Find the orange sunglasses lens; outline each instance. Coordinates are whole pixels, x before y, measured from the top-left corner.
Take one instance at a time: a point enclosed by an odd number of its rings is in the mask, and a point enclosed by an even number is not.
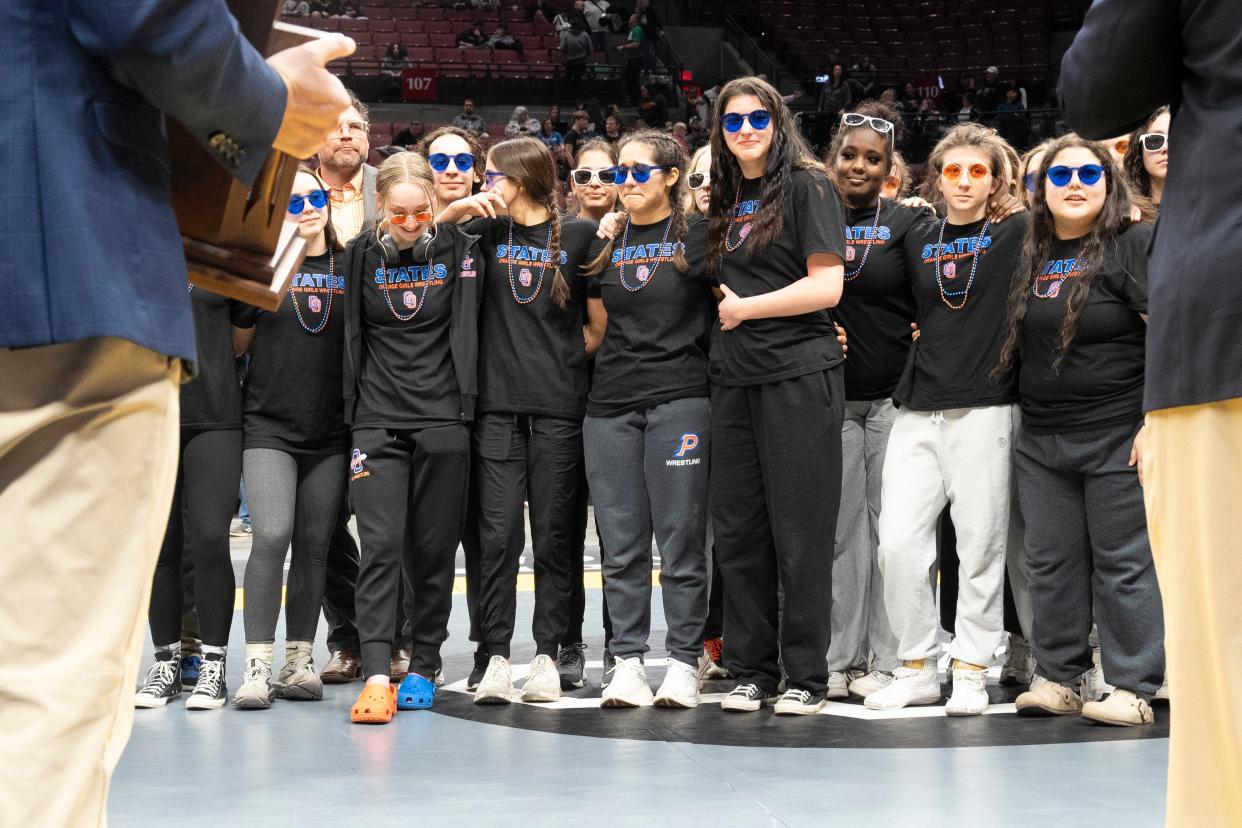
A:
[[[390,222],[399,226],[408,227],[413,227],[423,223],[429,222],[432,218],[431,212],[421,212],[414,214],[398,214],[389,218]]]
[[[961,177],[964,169],[958,164],[949,164],[943,168],[942,174],[946,180],[957,182]],[[988,172],[987,167],[981,164],[972,164],[967,171],[971,179],[976,180],[980,180],[987,176]]]
[[[1116,141],[1113,148],[1118,155],[1125,155],[1128,151],[1130,144],[1128,139]]]

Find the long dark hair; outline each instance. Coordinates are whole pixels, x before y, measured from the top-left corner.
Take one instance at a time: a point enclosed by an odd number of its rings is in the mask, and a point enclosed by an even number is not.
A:
[[[325,206],[326,223],[323,231],[328,249],[334,251],[340,251],[344,249],[344,245],[340,243],[333,224],[331,198]],[[316,170],[303,163],[298,165],[297,172],[309,175],[319,183],[320,188],[326,191],[331,190]]]
[[[681,247],[677,248],[672,261],[679,272],[684,273],[690,268],[684,252],[684,242],[687,235],[689,222],[685,206],[688,191],[686,180],[687,158],[681,145],[667,132],[648,129],[629,134],[619,142],[618,152],[630,143],[639,143],[651,149],[654,165],[667,166],[677,169],[679,173],[677,182],[667,192],[671,214],[672,225],[670,229],[670,235],[675,243],[681,243]],[[587,275],[598,275],[604,272],[610,265],[616,239],[609,240],[586,270]],[[628,215],[625,220],[627,224],[632,220]]]
[[[885,136],[885,153],[886,177],[893,169],[896,152],[895,147],[902,141],[903,121],[900,111],[892,104],[875,99],[862,101],[858,106],[851,108],[852,113],[885,119],[894,125],[889,137]],[[835,181],[836,160],[840,152],[846,136],[858,130],[875,131],[866,123],[853,127],[842,124],[833,138],[826,156],[826,163]]]
[[[495,168],[522,186],[531,200],[546,208],[552,225],[548,254],[552,258],[551,265],[555,268],[551,295],[554,302],[561,308],[566,307],[571,294],[570,287],[561,269],[560,261],[562,225],[557,196],[556,164],[549,148],[540,139],[529,136],[522,136],[500,142],[492,147],[489,153]]]
[[[720,118],[732,98],[747,95],[754,96],[771,115],[772,142],[767,155],[761,197],[764,207],[756,218],[748,243],[752,251],[773,243],[784,228],[786,202],[790,191],[792,173],[799,169],[814,169],[828,175],[826,168],[817,160],[778,91],[765,81],[755,77],[743,77],[731,81],[724,86],[717,98],[710,140],[712,154],[708,268],[709,272],[718,273],[723,260],[726,238],[732,217],[730,212],[742,179],[741,166],[726,145]]]
[[[1163,114],[1169,114],[1170,110],[1168,106],[1162,106],[1153,112],[1139,129],[1135,130],[1129,137],[1129,145],[1122,162],[1125,174],[1134,192],[1136,204],[1139,206],[1145,221],[1155,221],[1156,206],[1152,193],[1151,178],[1144,165],[1144,151],[1141,145],[1140,136],[1147,133],[1153,123]]]
[[[1060,331],[1052,365],[1054,371],[1059,368],[1076,333],[1078,320],[1092,284],[1106,257],[1110,255],[1118,235],[1130,224],[1131,208],[1130,188],[1125,178],[1107,150],[1099,144],[1070,133],[1050,143],[1037,172],[1037,185],[1031,202],[1031,215],[1024,238],[1021,264],[1015,272],[1009,299],[1007,333],[994,378],[1001,377],[1013,368],[1031,296],[1031,286],[1038,279],[1058,240],[1055,233],[1055,221],[1047,202],[1044,182],[1049,169],[1059,152],[1071,148],[1087,148],[1105,170],[1106,197],[1104,204],[1090,231],[1084,238],[1078,261],[1087,263],[1087,269],[1076,279],[1070,280],[1066,300],[1066,312]]]

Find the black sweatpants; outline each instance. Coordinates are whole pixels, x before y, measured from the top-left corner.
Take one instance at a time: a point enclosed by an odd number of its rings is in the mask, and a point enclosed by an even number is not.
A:
[[[402,602],[409,620],[412,645],[411,671],[431,678],[440,663],[440,648],[448,634],[447,624],[451,608],[455,556],[464,522],[469,460],[469,431],[463,424],[414,430],[392,430],[380,428],[354,428],[353,447],[359,454],[352,463],[350,491],[361,541],[361,559],[355,601],[365,677],[388,674]],[[405,584],[404,603],[401,594],[401,583]]]
[[[725,665],[741,684],[753,683],[772,693],[781,679],[778,655],[783,659],[789,687],[824,694],[828,676],[826,656],[831,638],[832,544],[839,507],[842,472],[841,433],[845,400],[841,367],[762,385],[742,387],[714,386],[712,392],[711,500],[716,552],[724,585]]]
[[[1150,698],[1163,682],[1165,664],[1162,604],[1148,536],[1143,496],[1136,469],[1127,465],[1137,425],[1053,434],[1038,434],[1025,429],[1020,432],[1015,455],[1019,499],[1026,524],[1026,549],[1035,619],[1033,645],[1039,674],[1053,681],[1067,684],[1093,666],[1089,639],[1095,609],[1105,676],[1109,683]]]
[[[583,629],[585,618],[585,542],[589,516],[590,492],[586,478],[584,461],[575,504],[575,522],[572,536],[571,581],[569,616],[568,624],[562,644],[573,645],[584,641]],[[605,635],[604,644],[605,652],[612,639],[612,624],[608,613],[606,596],[601,590],[602,608],[602,623]],[[603,558],[603,542],[601,537],[600,542],[600,562]],[[599,538],[598,520],[596,520],[596,534]],[[601,569],[601,582],[604,577]]]
[[[489,654],[509,657],[516,616],[516,579],[525,542],[523,497],[529,504],[535,575],[535,604],[532,628],[538,654],[555,657],[568,627],[576,501],[582,465],[582,420],[520,414],[486,413],[478,416],[473,433],[473,473],[478,501],[479,583],[475,620]]]
[[[232,619],[236,585],[230,554],[229,529],[236,504],[242,457],[242,430],[236,429],[194,432],[182,430],[176,486],[168,526],[154,576],[149,618],[153,643],[158,646],[180,642],[183,610],[182,555],[187,544],[194,559],[195,600],[203,645],[227,647]]]

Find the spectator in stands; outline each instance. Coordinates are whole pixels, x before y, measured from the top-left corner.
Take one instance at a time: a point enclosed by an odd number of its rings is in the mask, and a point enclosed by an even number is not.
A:
[[[1010,144],[1015,147],[1025,147],[1029,141],[1030,135],[1030,126],[1025,107],[1020,98],[1018,89],[1010,83],[1005,89],[1005,100],[997,105],[996,109],[997,113],[995,122],[998,133]]]
[[[720,90],[720,83],[718,82],[711,87],[703,91],[699,97],[693,103],[698,117],[702,124],[706,124],[711,123],[714,115],[715,105],[716,99]]]
[[[956,116],[957,123],[962,123],[977,122],[981,120],[980,112],[973,94],[969,92],[961,94],[961,106]]]
[[[825,83],[820,95],[819,110],[835,117],[853,104],[853,88],[850,83],[844,65],[836,62],[832,67],[830,80]]]
[[[999,81],[999,69],[995,66],[990,66],[986,68],[983,84],[979,86],[976,97],[979,107],[990,121],[993,117],[992,113],[996,112],[1004,97],[1003,91]]]
[[[689,123],[688,138],[691,151],[696,152],[703,147],[707,145],[709,138],[709,134],[703,119],[696,115],[691,118]]]
[[[488,127],[484,118],[475,111],[474,101],[468,97],[463,103],[463,111],[453,119],[452,125],[458,128],[477,135],[484,135],[488,133]]]
[[[650,64],[649,58],[650,52],[647,42],[647,35],[640,21],[639,15],[635,14],[630,17],[628,41],[616,48],[626,54],[626,64],[624,72],[624,82],[628,100],[634,101],[638,99],[640,92],[639,88],[642,70]]]
[[[341,11],[340,16],[344,18],[359,19],[368,19],[363,13],[358,3],[354,0],[344,0],[341,5]]]
[[[559,106],[553,103],[548,110],[547,119],[552,121],[555,130],[563,136],[568,131],[569,125],[562,119]]]
[[[461,48],[478,48],[485,47],[488,43],[488,37],[484,34],[481,23],[475,22],[467,29],[459,33],[457,37],[458,42],[457,45]]]
[[[315,18],[326,18],[339,16],[340,8],[339,2],[335,0],[310,0],[310,17]]]
[[[663,129],[667,126],[669,105],[666,97],[659,91],[653,92],[648,84],[640,84],[640,96],[638,117],[649,126],[654,129]]]
[[[542,142],[552,150],[555,157],[558,153],[557,152],[564,142],[563,137],[560,133],[556,131],[554,123],[549,119],[545,119],[542,124],[538,136]]]
[[[567,130],[563,134],[564,143],[567,153],[571,157],[576,157],[579,150],[579,145],[586,141],[596,137],[594,131],[590,128],[589,117],[587,111],[579,109],[572,114],[572,122]],[[551,119],[551,110],[548,117]]]
[[[499,11],[501,6],[500,0],[470,0],[470,6],[475,9],[482,10]]]
[[[608,17],[608,10],[611,4],[606,0],[586,0],[583,7],[583,12],[587,20],[594,51],[604,52],[607,47],[607,30],[604,24]]]
[[[400,79],[404,70],[411,67],[412,63],[403,45],[398,42],[394,42],[386,50],[379,70],[380,86],[380,98],[384,100],[400,98]]]
[[[517,106],[514,110],[511,118],[505,128],[505,137],[510,138],[525,135],[537,136],[541,129],[539,122],[530,115],[526,106]]]
[[[904,113],[908,114],[917,112],[920,106],[920,102],[915,84],[912,82],[906,82],[904,89],[904,93],[900,102]]]
[[[282,9],[282,16],[289,17],[309,17],[311,12],[310,3],[305,0],[285,0]]]
[[[691,153],[689,141],[687,124],[683,122],[678,122],[673,125],[671,134],[673,138],[682,148],[687,155]]]
[[[408,121],[407,126],[396,133],[393,138],[393,145],[408,149],[412,149],[421,139],[425,133],[425,126],[420,120],[412,119]]]
[[[874,97],[879,87],[878,72],[869,56],[863,56],[859,62],[850,70],[849,79],[855,101],[867,100]]]
[[[600,137],[612,144],[617,144],[623,135],[622,121],[619,115],[611,114],[605,119],[605,129],[604,134]]]
[[[502,22],[497,24],[496,31],[489,40],[487,45],[494,49],[507,50],[517,51],[519,54],[523,53],[523,43],[509,34],[506,25]]]
[[[556,15],[556,11],[548,0],[536,0],[533,4],[527,7],[527,13],[526,15],[528,22],[550,24]]]
[[[579,21],[575,19],[566,26],[560,27],[558,35],[565,66],[565,79],[569,90],[574,93],[579,90],[593,46],[590,36],[585,24],[585,17]]]
[[[638,19],[638,24],[642,26],[645,33],[653,41],[658,38],[663,25],[654,7],[651,6],[650,0],[636,0],[635,15]]]
[[[555,30],[559,34],[568,29],[585,33],[590,40],[590,26],[584,11],[585,5],[583,0],[575,0],[573,8],[556,16],[553,23]]]

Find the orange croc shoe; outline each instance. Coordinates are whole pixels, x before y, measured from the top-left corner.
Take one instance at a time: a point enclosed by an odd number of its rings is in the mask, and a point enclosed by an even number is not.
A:
[[[352,723],[375,724],[386,724],[390,722],[397,711],[396,688],[390,685],[364,685],[356,703],[352,708],[350,717]]]

